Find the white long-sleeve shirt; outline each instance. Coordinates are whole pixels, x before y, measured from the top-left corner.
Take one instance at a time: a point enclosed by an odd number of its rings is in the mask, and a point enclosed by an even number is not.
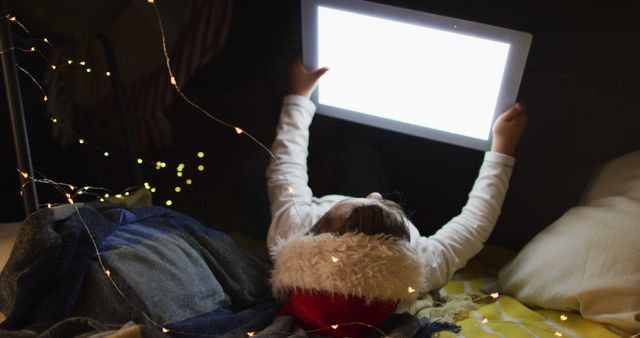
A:
[[[285,97],[275,140],[272,146],[272,151],[279,161],[272,160],[267,170],[267,182],[271,208],[272,219],[268,233],[267,243],[270,249],[276,243],[278,238],[285,239],[293,235],[307,232],[317,221],[323,215],[337,203],[349,197],[341,195],[328,195],[315,198],[308,184],[307,164],[309,129],[315,110],[315,105],[305,97],[290,95]],[[410,234],[410,244],[414,246],[423,265],[426,278],[423,290],[431,290],[441,287],[449,281],[455,272],[466,264],[468,260],[480,251],[495,225],[505,196],[515,159],[510,156],[493,152],[487,152],[468,200],[460,214],[451,220],[432,236],[421,236],[418,230],[410,220],[406,219]]]

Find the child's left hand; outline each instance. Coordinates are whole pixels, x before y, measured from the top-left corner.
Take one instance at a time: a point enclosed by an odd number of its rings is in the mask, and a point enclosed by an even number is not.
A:
[[[290,67],[289,72],[289,92],[290,94],[303,96],[309,98],[311,94],[317,85],[317,82],[321,76],[329,70],[328,68],[324,67],[318,69],[310,73],[304,66],[298,57]]]

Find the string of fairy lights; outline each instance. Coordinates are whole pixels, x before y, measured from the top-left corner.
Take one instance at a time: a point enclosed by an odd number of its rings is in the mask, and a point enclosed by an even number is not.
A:
[[[38,173],[41,177],[31,177],[28,173],[18,170],[25,180],[20,190],[22,195],[26,185],[31,182],[51,185],[65,197],[67,203],[73,206],[89,237],[95,251],[98,262],[104,274],[120,296],[154,326],[165,334],[175,334],[198,337],[218,337],[218,335],[184,332],[171,329],[157,322],[148,314],[126,296],[112,276],[112,272],[104,261],[89,227],[84,220],[74,199],[81,195],[89,196],[103,202],[109,197],[122,198],[128,196],[135,187],[115,194],[106,188],[89,186],[79,187],[72,184],[53,181]],[[145,0],[153,7],[162,39],[162,49],[167,70],[169,74],[169,82],[183,100],[216,122],[231,129],[238,135],[244,135],[269,154],[282,173],[281,177],[287,184],[289,196],[293,202],[293,191],[278,159],[269,148],[239,126],[233,125],[219,119],[186,96],[181,89],[171,67],[162,20],[154,0]],[[34,42],[43,42],[53,49],[54,47],[47,38],[39,39],[34,39],[28,29],[14,16],[8,14],[0,18],[5,19],[17,25],[27,33],[34,45],[29,48],[14,47],[7,50],[1,50],[0,54],[15,50],[26,53],[38,53],[48,64],[51,69],[55,70],[62,67],[77,66],[83,67],[86,73],[92,73],[93,69],[84,61],[75,61],[66,57],[63,64],[52,64]],[[367,328],[378,333],[385,338],[391,338],[382,330],[369,324],[361,322],[349,322],[347,323],[336,323],[323,328],[304,332],[309,333],[316,333],[348,326],[359,326]],[[68,128],[73,134],[80,145],[90,146],[101,152],[104,157],[108,157],[112,155],[108,150],[88,142],[71,128],[60,121],[53,113],[50,117],[51,122],[62,128]],[[175,175],[187,186],[192,185],[194,180],[186,174],[187,165],[183,163],[177,163]],[[151,161],[137,158],[136,162],[140,165],[149,165],[158,170],[166,169],[169,165],[162,161]],[[26,70],[18,65],[19,70],[27,75],[38,87],[42,92],[44,102],[48,100],[44,90],[35,78]],[[501,295],[497,293],[493,293],[472,300],[476,302],[485,299],[497,300]],[[146,181],[143,187],[153,193],[158,189]],[[556,337],[563,337],[563,333],[539,327],[539,329],[553,333]],[[173,190],[176,194],[183,190],[183,184],[176,184]],[[197,160],[202,160],[205,156],[204,152],[200,151],[196,153]],[[200,172],[204,171],[204,165],[200,163],[194,168]],[[563,322],[570,319],[566,314],[562,314],[558,317]],[[413,286],[407,286],[407,293],[413,293],[417,291]],[[249,337],[257,335],[259,331],[250,331],[245,333]],[[173,203],[172,199],[166,199],[163,204],[170,207]],[[486,325],[491,321],[486,317],[481,320],[482,325]],[[327,258],[334,263],[339,262],[336,257],[332,256]],[[518,323],[507,321],[492,321],[492,323]],[[110,78],[111,74],[107,69],[103,75]],[[301,218],[294,202],[292,203],[296,213]],[[290,332],[274,332],[286,335],[294,334]],[[42,206],[53,207],[53,203],[47,203]],[[639,333],[629,337],[634,338],[640,337]]]

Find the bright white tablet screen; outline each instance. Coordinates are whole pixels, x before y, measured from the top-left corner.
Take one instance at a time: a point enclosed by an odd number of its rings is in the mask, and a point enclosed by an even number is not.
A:
[[[323,104],[430,128],[483,140],[488,140],[509,50],[509,44],[454,33],[325,7],[318,7],[318,64],[329,66],[331,70],[324,75],[318,88],[318,101]]]
[[[318,90],[311,96],[321,114],[472,148],[486,150],[490,148],[492,123],[497,116],[515,102],[531,41],[531,35],[527,33],[465,20],[389,6],[367,1],[347,0],[302,0],[304,63],[310,69],[325,66],[331,68],[319,81]]]

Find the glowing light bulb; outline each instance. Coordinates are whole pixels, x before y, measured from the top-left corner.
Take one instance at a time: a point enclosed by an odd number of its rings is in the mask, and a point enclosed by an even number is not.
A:
[[[177,177],[182,177],[183,175],[183,173],[181,172],[177,172],[176,176],[177,174]]]
[[[50,41],[46,38],[47,37],[43,38],[43,41],[48,43]]]
[[[150,4],[153,4],[154,2],[154,0],[148,0],[146,1]]]
[[[106,275],[107,275],[109,278],[111,273],[110,270],[105,270]]]
[[[568,320],[568,316],[567,316],[564,314],[563,313],[560,317],[561,320],[564,321]]]
[[[182,192],[181,191],[181,187],[177,186],[178,187],[174,187],[176,188],[174,189],[176,193]]]
[[[28,174],[25,172],[20,172],[20,174],[24,177],[22,178],[26,179],[28,178]]]
[[[123,195],[128,196],[131,194],[129,192],[124,192],[126,193]]]
[[[553,334],[558,337],[562,337],[563,335],[561,332],[557,331]]]
[[[331,260],[335,263],[339,261],[339,259],[337,257],[333,256],[332,255]]]
[[[187,185],[191,185],[192,184],[192,180],[190,179],[186,179],[186,181],[185,181]]]
[[[154,187],[153,187],[149,190],[153,193],[157,192],[156,191],[156,188]]]
[[[78,191],[78,195],[82,195],[83,193],[82,189],[81,191]]]
[[[143,162],[144,161],[140,158],[138,158],[137,161],[138,164],[142,164]]]
[[[416,290],[410,286],[409,286],[407,290],[408,290],[408,293],[414,293]]]
[[[115,197],[119,199],[123,198],[123,195],[121,194],[117,194]]]
[[[11,21],[16,21],[16,18],[17,17],[13,16],[8,19]]]
[[[167,200],[165,203],[166,206],[171,206],[172,205],[172,201],[171,200]]]
[[[202,152],[198,152],[197,155],[198,158],[204,158],[204,153]]]
[[[48,208],[51,208],[52,206],[51,202],[50,204],[49,202],[47,205]]]
[[[51,118],[51,120],[53,123],[57,123],[58,122],[57,118]]]
[[[204,171],[204,165],[198,165],[197,170],[200,171]]]
[[[175,86],[177,85],[177,83],[175,77],[171,76],[170,81],[171,84]]]
[[[293,189],[291,186],[288,186],[288,189],[289,193],[293,193],[294,190]]]
[[[185,165],[186,164],[180,163],[177,167],[177,171],[182,171],[184,169]]]
[[[239,134],[243,133],[243,130],[241,129],[242,128],[236,127],[234,128],[237,134]]]
[[[74,61],[70,59],[68,60],[67,61],[68,64],[72,64]]]
[[[171,330],[165,329],[167,328],[162,327],[162,329],[161,329],[163,333],[167,333]]]
[[[109,156],[109,152],[105,151],[104,154],[105,157],[108,157]]]
[[[104,194],[104,198],[109,198],[110,195],[107,193],[108,194]]]
[[[489,322],[488,318],[484,318],[482,321],[483,324],[485,324]]]
[[[82,62],[79,62],[81,66],[82,64],[84,66],[86,64],[85,61],[80,61]]]
[[[495,292],[490,294],[491,298],[496,299],[500,297],[498,296],[500,296],[498,292]]]
[[[44,101],[46,102],[48,99],[49,98],[45,95],[43,98]]]
[[[102,198],[98,199],[101,201],[99,202],[104,202],[106,201]]]
[[[144,182],[144,185],[146,189],[150,189],[150,184],[148,182]]]
[[[160,162],[160,166],[163,168],[165,168],[167,164],[164,162]]]
[[[112,74],[108,71],[105,73],[107,77],[108,77]]]
[[[255,335],[255,332],[247,332],[247,336],[251,337]],[[150,0],[152,1],[154,0]]]
[[[91,68],[87,68],[86,71],[88,73],[89,73],[93,70]]]
[[[33,52],[37,49],[35,47],[31,47],[30,50],[32,52]]]
[[[331,328],[335,330],[340,326],[336,324],[335,325],[331,325]]]
[[[51,67],[54,71],[56,68],[56,66],[55,65],[51,65]]]
[[[85,140],[81,138],[78,140],[79,144],[84,144]]]

